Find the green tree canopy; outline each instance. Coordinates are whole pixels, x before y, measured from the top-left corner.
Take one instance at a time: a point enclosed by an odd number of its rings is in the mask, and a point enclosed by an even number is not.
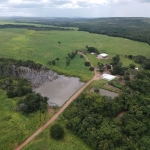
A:
[[[50,136],[54,139],[59,140],[64,138],[64,131],[63,126],[62,128],[59,124],[55,124],[51,126],[50,131]]]

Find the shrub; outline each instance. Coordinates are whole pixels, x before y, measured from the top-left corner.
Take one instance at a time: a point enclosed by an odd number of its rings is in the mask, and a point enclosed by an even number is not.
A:
[[[132,69],[135,69],[136,65],[135,64],[131,64],[128,66]]]
[[[90,62],[85,62],[85,66],[90,66]]]
[[[96,87],[93,89],[95,90],[93,91],[98,93],[99,92],[99,88],[97,87]]]
[[[94,71],[94,67],[90,67],[90,71]]]
[[[55,124],[51,126],[50,131],[50,135],[53,139],[58,140],[65,138],[64,137],[64,131],[63,126],[62,128],[59,124]]]

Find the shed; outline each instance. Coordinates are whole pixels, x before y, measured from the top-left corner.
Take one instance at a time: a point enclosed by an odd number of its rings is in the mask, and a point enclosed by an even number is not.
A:
[[[109,74],[103,74],[102,77],[104,79],[110,81],[116,78],[117,77]]]
[[[109,54],[103,53],[102,53],[98,55],[98,58],[106,58],[108,55]]]

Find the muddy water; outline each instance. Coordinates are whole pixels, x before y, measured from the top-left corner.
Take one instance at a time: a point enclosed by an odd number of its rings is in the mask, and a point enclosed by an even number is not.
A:
[[[103,89],[99,89],[99,91],[100,95],[104,96],[108,96],[112,98],[114,98],[120,94],[113,92]]]
[[[99,89],[99,94],[102,96],[108,96],[112,98],[112,99],[119,95],[118,93],[113,92],[103,89]],[[92,88],[91,91],[94,92],[94,88]]]
[[[51,106],[56,106],[61,107],[74,93],[84,85],[85,84],[81,82],[80,83],[79,78],[77,78],[71,77],[71,78],[63,76],[59,76],[58,79],[54,80],[50,82],[48,82],[41,86],[37,88],[33,89],[36,93],[40,93],[43,96],[45,96],[49,98],[48,103]]]

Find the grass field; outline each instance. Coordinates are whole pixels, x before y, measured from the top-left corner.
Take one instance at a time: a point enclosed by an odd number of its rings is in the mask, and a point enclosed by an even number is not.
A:
[[[64,139],[59,141],[60,140],[56,141],[58,140],[53,140],[50,136],[50,127],[49,127],[45,130],[34,139],[25,147],[24,146],[23,150],[44,150],[42,149],[47,150],[91,150],[83,141],[76,136],[75,136],[71,133],[69,132],[71,131],[66,130],[65,127],[64,127],[65,131],[65,135]],[[56,122],[60,122],[58,123],[62,125],[60,126],[64,126],[64,121],[63,120],[63,119],[58,118],[60,119]]]
[[[47,110],[45,113],[41,114],[41,118],[40,116],[40,112],[39,111],[31,114],[29,115],[26,114],[26,115],[19,113],[21,112],[14,111],[14,109],[16,106],[17,100],[13,99],[8,99],[5,94],[1,89],[0,91],[0,132],[0,149],[3,150],[11,150],[13,149],[22,142],[28,137],[38,128],[44,123],[51,117],[51,114],[47,113]]]
[[[0,38],[1,49],[0,50],[0,55],[3,57],[12,57],[18,59],[31,59],[42,64],[46,64],[48,60],[54,59],[58,57],[60,58],[59,66],[53,67],[51,68],[58,70],[63,70],[63,72],[67,71],[71,68],[66,67],[65,64],[66,61],[65,58],[70,52],[77,50],[84,50],[86,45],[95,47],[101,52],[105,52],[109,54],[109,58],[111,58],[117,54],[121,55],[122,62],[127,65],[133,62],[123,57],[130,54],[135,55],[139,55],[141,54],[146,56],[150,56],[150,48],[148,44],[129,40],[127,39],[110,37],[103,35],[93,34],[85,32],[73,31],[38,31],[22,29],[1,29],[0,32],[1,37]],[[91,60],[94,65],[97,65],[97,61],[96,57],[92,55],[88,55],[89,59]],[[77,59],[78,66],[77,66],[79,71],[83,69],[83,65],[78,63]],[[74,62],[71,67],[74,71]],[[58,41],[61,41],[61,44],[58,44]],[[85,72],[81,73],[85,76]],[[107,60],[108,62],[112,60]]]
[[[78,50],[84,50],[86,45],[96,47],[100,52],[104,52],[108,53],[110,58],[118,54],[121,56],[122,61],[126,66],[133,62],[125,58],[124,56],[129,54],[136,55],[141,54],[146,56],[150,56],[150,48],[148,44],[129,40],[127,39],[110,37],[103,35],[93,34],[85,32],[73,31],[38,31],[22,29],[0,29],[0,36],[0,43],[1,46],[0,51],[1,57],[12,57],[16,59],[23,59],[25,60],[30,59],[43,64],[46,65],[47,61],[52,60],[58,57],[60,59],[59,63],[55,66],[51,66],[52,69],[64,74],[81,77],[83,81],[89,80],[92,76],[92,72],[89,71],[89,68],[84,67],[84,59],[79,59],[79,57],[71,61],[70,67],[66,66],[66,56],[73,51]],[[99,60],[98,60],[92,55],[88,55],[89,58],[95,66]],[[58,44],[58,41],[61,41],[61,44]],[[109,62],[112,60],[108,60],[105,62]]]

